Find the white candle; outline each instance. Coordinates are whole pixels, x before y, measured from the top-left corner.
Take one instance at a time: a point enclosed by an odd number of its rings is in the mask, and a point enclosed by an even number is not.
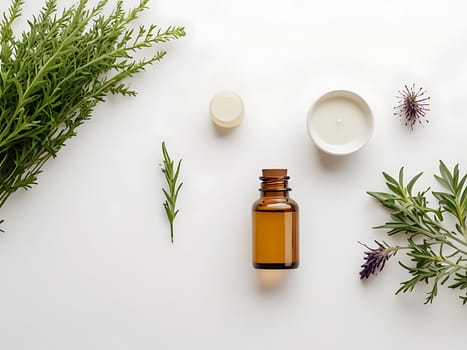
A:
[[[339,155],[348,154],[356,151],[365,145],[371,136],[373,128],[373,118],[370,110],[366,102],[358,95],[352,92],[344,90],[336,90],[328,93],[320,97],[317,102],[313,105],[309,112],[307,124],[308,132],[318,148],[327,153]]]

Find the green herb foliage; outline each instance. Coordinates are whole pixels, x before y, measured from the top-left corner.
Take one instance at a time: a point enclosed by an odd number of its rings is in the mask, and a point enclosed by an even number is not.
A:
[[[451,172],[442,161],[439,167],[440,174],[434,176],[445,191],[432,191],[428,189],[414,194],[413,190],[416,182],[423,173],[419,173],[405,185],[403,168],[399,171],[398,180],[383,172],[389,192],[367,192],[390,211],[391,220],[385,224],[376,228],[387,229],[388,236],[397,235],[403,235],[406,244],[392,246],[387,244],[381,245],[376,249],[372,249],[366,254],[376,254],[380,257],[387,256],[392,256],[399,251],[405,251],[411,260],[411,264],[398,263],[411,274],[411,278],[403,282],[396,293],[412,291],[419,283],[423,282],[429,285],[429,291],[426,298],[425,303],[431,303],[438,294],[439,286],[444,285],[460,291],[463,304],[467,303],[467,232],[466,227],[467,205],[467,174],[461,177],[458,164]],[[366,259],[366,263],[362,267],[368,271],[372,261],[381,263],[382,259]],[[430,206],[427,197],[429,191],[438,202],[436,206]]]
[[[161,30],[155,25],[131,28],[130,24],[147,8],[148,0],[143,0],[131,10],[124,10],[123,1],[118,1],[109,15],[102,14],[108,0],[103,0],[93,7],[88,7],[88,0],[78,0],[74,6],[58,11],[56,0],[46,0],[39,14],[28,21],[28,29],[16,38],[12,28],[13,22],[21,16],[24,0],[12,0],[9,10],[3,14],[0,25],[0,206],[19,188],[27,189],[35,183],[43,165],[49,158],[54,157],[69,138],[75,136],[77,127],[90,118],[94,107],[110,93],[131,96],[137,94],[123,81],[165,56],[166,51],[157,51],[148,57],[136,59],[135,55],[140,51],[185,35],[183,27],[170,27]]]
[[[164,159],[162,171],[165,176],[166,181],[169,189],[162,189],[166,199],[164,203],[163,203],[170,226],[171,241],[173,244],[174,221],[179,211],[176,207],[176,203],[178,195],[183,183],[177,184],[178,179],[182,160],[179,160],[177,165],[175,169],[173,160],[171,159],[164,142],[162,142],[162,150]]]

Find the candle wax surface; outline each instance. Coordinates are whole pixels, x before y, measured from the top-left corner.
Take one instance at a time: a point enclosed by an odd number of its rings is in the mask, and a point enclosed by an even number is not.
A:
[[[314,105],[309,113],[307,126],[310,136],[314,141],[318,148],[328,153],[340,155],[351,153],[363,147],[368,141],[371,136],[373,129],[373,118],[367,103],[361,97],[350,91],[342,90],[336,90],[323,95]]]
[[[341,96],[335,96],[320,102],[315,106],[314,115],[310,122],[310,126],[314,131],[316,136],[326,143],[336,145],[342,145],[366,138],[370,125],[368,125],[368,119],[360,106],[352,99]]]

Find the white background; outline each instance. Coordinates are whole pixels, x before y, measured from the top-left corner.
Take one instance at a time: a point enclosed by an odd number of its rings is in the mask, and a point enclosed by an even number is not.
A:
[[[411,294],[394,296],[400,282],[409,277],[393,260],[378,277],[362,283],[358,275],[364,249],[356,241],[393,240],[370,228],[384,222],[388,214],[365,194],[365,190],[384,190],[381,171],[395,173],[403,165],[409,175],[425,171],[419,187],[431,186],[439,159],[466,170],[467,25],[465,1],[305,0],[276,1],[158,0],[142,17],[140,23],[185,24],[188,37],[164,46],[169,52],[164,60],[133,79],[132,85],[140,94],[135,98],[113,97],[96,108],[92,118],[54,159],[47,163],[36,187],[27,192],[21,191],[12,196],[1,212],[5,233],[0,236],[0,350],[167,349],[414,349],[465,348],[467,314],[456,293],[443,287],[433,305],[422,305],[427,290],[420,286]],[[250,261],[250,208],[258,193],[260,169],[264,167],[288,167],[293,197],[301,207],[301,265],[273,290],[262,290]],[[355,90],[367,100],[375,116],[374,136],[366,147],[354,155],[340,158],[320,154],[309,139],[305,127],[306,111],[322,92],[343,88]],[[183,158],[182,177],[184,185],[178,202],[181,212],[175,223],[175,244],[170,244],[168,226],[162,206],[163,178],[159,168],[161,141],[165,139],[172,157]],[[430,124],[412,131],[392,114],[398,89],[414,82],[427,88],[432,98]],[[208,102],[215,92],[225,89],[236,91],[243,99],[247,110],[242,125],[231,132],[218,132],[208,118]],[[28,1],[25,15],[35,14],[43,1]]]

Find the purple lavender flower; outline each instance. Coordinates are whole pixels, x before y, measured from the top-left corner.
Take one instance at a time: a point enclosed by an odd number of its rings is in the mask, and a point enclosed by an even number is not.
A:
[[[410,125],[412,129],[416,122],[422,123],[422,121],[429,122],[426,118],[426,115],[429,110],[429,103],[430,97],[425,95],[427,91],[420,87],[417,91],[415,88],[415,84],[413,84],[410,90],[406,84],[403,90],[399,91],[399,96],[397,96],[398,102],[399,104],[393,108],[397,111],[393,114],[399,116],[405,119],[405,125]]]
[[[360,279],[365,279],[369,278],[371,274],[375,275],[384,268],[386,261],[391,257],[396,254],[398,248],[389,247],[382,244],[375,240],[375,243],[379,246],[376,248],[371,248],[365,244],[357,242],[364,246],[369,250],[364,253],[364,264],[360,266],[362,269],[359,274],[360,274]]]

